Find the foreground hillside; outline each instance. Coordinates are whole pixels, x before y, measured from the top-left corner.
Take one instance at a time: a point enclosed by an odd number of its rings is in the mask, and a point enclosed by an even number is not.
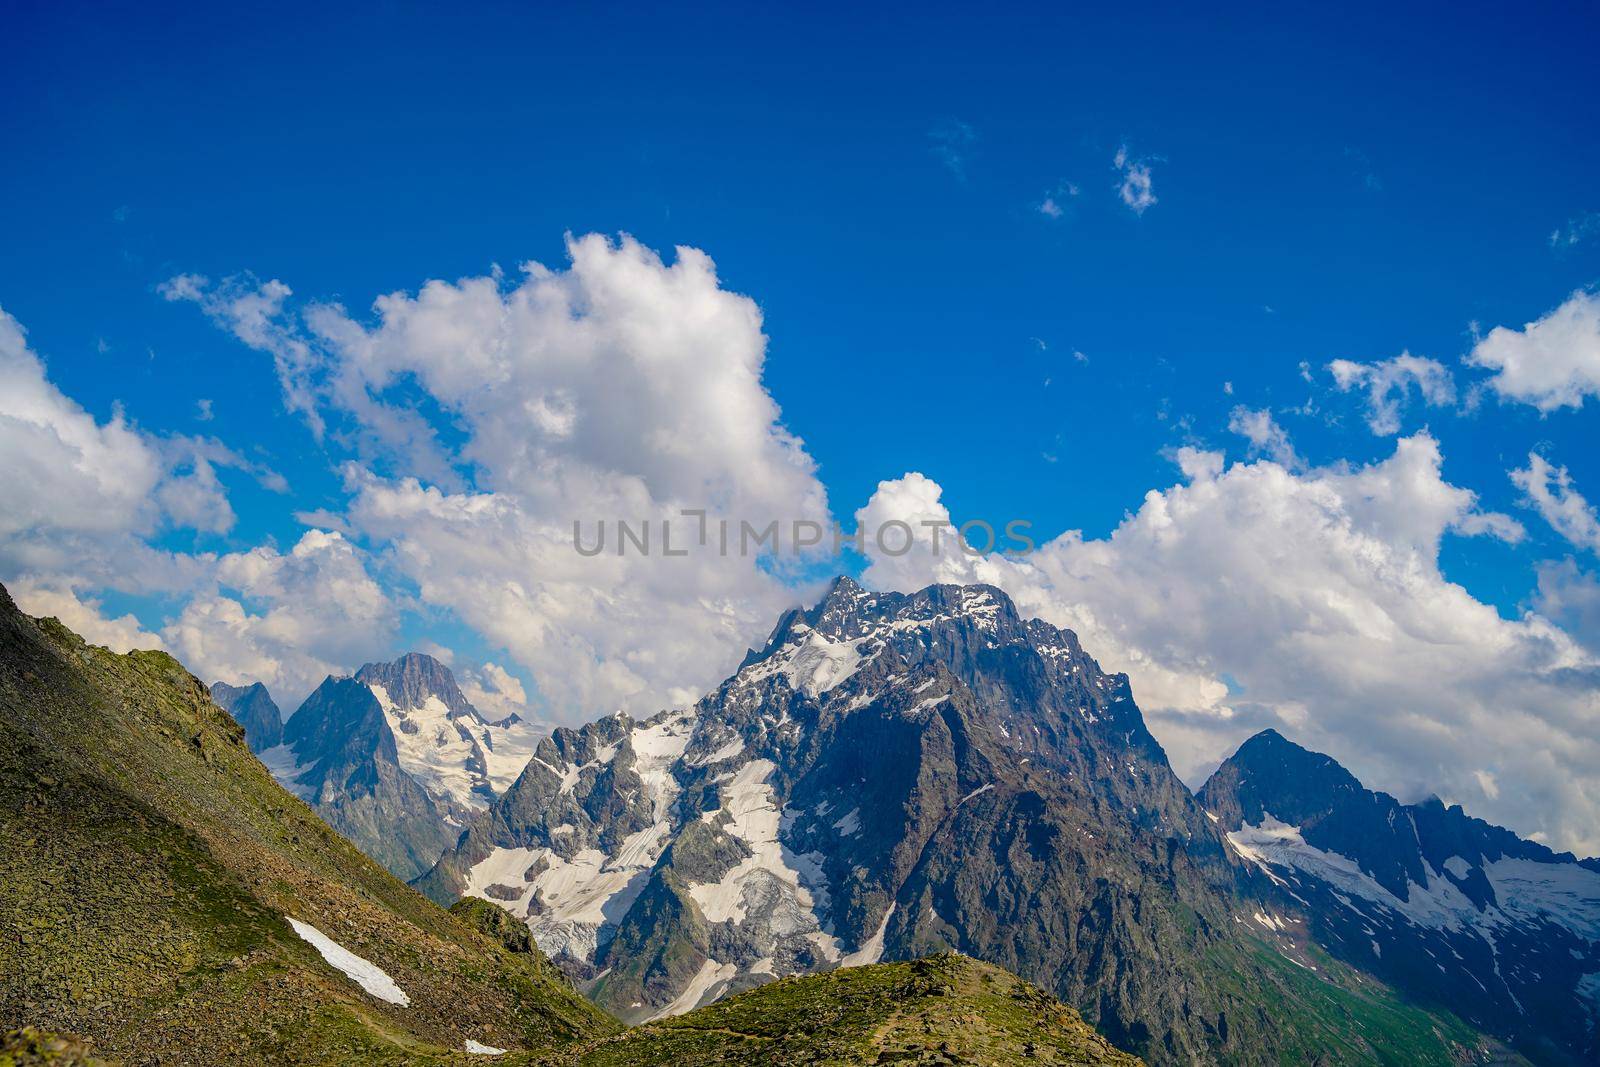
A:
[[[574,1061],[586,1067],[629,1067],[659,1064],[875,1064],[880,1063],[1137,1065],[1141,1060],[1115,1049],[1058,1000],[1000,969],[950,953],[907,963],[881,964],[777,981],[686,1014],[633,1030],[622,1037],[589,1047]]]
[[[0,1031],[28,1025],[89,1037],[100,1055],[134,1062],[347,1061],[399,1057],[414,1049],[462,1049],[469,1040],[500,1048],[546,1048],[616,1032],[617,1024],[582,998],[538,953],[517,953],[417,895],[351,846],[277,785],[246,748],[243,731],[171,657],[150,651],[120,656],[87,645],[51,619],[34,623],[0,589]],[[308,936],[344,963],[335,968]]]

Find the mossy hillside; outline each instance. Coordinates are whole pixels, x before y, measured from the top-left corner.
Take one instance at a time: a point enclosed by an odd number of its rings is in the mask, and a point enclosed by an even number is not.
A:
[[[151,651],[119,656],[86,645],[56,622],[26,620],[0,590],[0,1026],[32,1024],[91,1037],[103,1055],[177,1063],[262,1059],[337,1062],[347,1048],[459,1048],[466,1037],[507,1048],[544,1048],[617,1030],[616,1024],[580,997],[536,952],[518,953],[425,900],[358,852],[276,784],[244,746],[243,731],[171,657]],[[286,915],[312,923],[344,946],[382,966],[412,998],[405,1009],[375,1000],[327,964],[287,926]]]
[[[623,1037],[589,1046],[571,1061],[587,1067],[640,1067],[659,1064],[1032,1064],[1135,1065],[1142,1061],[1109,1045],[1063,1003],[1003,970],[953,953],[916,961],[876,965],[781,979],[683,1015],[632,1030]]]
[[[27,1027],[0,1034],[0,1067],[105,1067],[105,1061],[93,1056],[89,1044],[79,1039]]]
[[[1240,947],[1219,946],[1208,961],[1216,982],[1225,987],[1235,984],[1245,965],[1274,979],[1270,985],[1252,990],[1251,1012],[1278,1028],[1288,1062],[1377,1064],[1386,1067],[1454,1067],[1474,1063],[1528,1067],[1529,1061],[1445,1011],[1427,1009],[1402,997],[1389,987],[1342,964],[1311,942],[1300,945],[1293,960],[1267,941],[1243,941],[1249,961],[1238,958]]]

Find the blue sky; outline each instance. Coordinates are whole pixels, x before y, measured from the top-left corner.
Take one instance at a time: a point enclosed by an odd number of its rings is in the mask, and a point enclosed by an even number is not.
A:
[[[0,171],[0,300],[59,389],[104,424],[117,410],[151,438],[204,435],[285,478],[292,492],[273,492],[239,464],[217,469],[237,521],[206,533],[169,521],[145,539],[177,554],[223,554],[294,545],[307,528],[295,513],[348,508],[350,449],[319,440],[285,404],[270,359],[160,289],[174,275],[282,279],[301,301],[338,302],[369,326],[375,297],[533,261],[564,267],[564,234],[627,234],[671,260],[675,245],[704,250],[725,289],[756,301],[768,340],[763,385],[812,460],[836,515],[849,516],[885,481],[915,470],[937,481],[954,516],[1030,520],[1043,540],[1070,530],[1105,539],[1155,490],[1180,482],[1176,449],[1225,450],[1231,461],[1259,458],[1228,424],[1236,407],[1269,412],[1308,469],[1379,462],[1423,428],[1437,440],[1444,478],[1525,527],[1520,540],[1445,535],[1437,562],[1444,577],[1512,621],[1535,605],[1537,566],[1567,559],[1590,575],[1594,555],[1546,522],[1507,475],[1540,451],[1592,499],[1600,495],[1599,401],[1545,412],[1485,387],[1489,371],[1461,366],[1481,331],[1524,327],[1600,281],[1600,174],[1593,7],[1238,8],[1225,21],[1191,7],[991,12],[951,6],[753,12],[748,7],[434,10],[400,4],[353,16],[320,10],[30,5],[10,11],[0,130],[14,164]],[[1410,351],[1449,369],[1458,399],[1429,407],[1413,391],[1394,434],[1372,432],[1363,394],[1336,388],[1331,361],[1374,364]],[[401,580],[392,648],[431,641],[507,666],[531,688],[545,688],[502,640]],[[77,591],[157,632],[191,593],[88,584]],[[1146,168],[1153,202],[1136,212],[1119,192],[1132,168]],[[369,534],[359,542],[381,572],[387,547]],[[383,475],[410,474],[391,455],[370,458]],[[434,419],[445,438],[472,430]]]

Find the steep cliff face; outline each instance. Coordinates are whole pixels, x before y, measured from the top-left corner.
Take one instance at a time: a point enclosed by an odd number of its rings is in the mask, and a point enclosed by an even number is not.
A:
[[[1249,739],[1208,781],[1199,798],[1227,833],[1229,844],[1305,905],[1316,939],[1335,955],[1382,976],[1424,1003],[1446,1006],[1476,1026],[1511,1041],[1533,1058],[1554,1063],[1600,1062],[1600,863],[1554,852],[1434,799],[1409,806],[1384,793],[1370,791],[1331,757],[1302,749],[1272,730]]]
[[[1334,966],[1315,978],[1301,922],[1284,911],[1281,926],[1266,931],[1242,925],[1268,881],[1236,858],[1147,731],[1124,676],[1105,674],[1070,632],[1019,617],[1006,595],[990,587],[932,587],[913,595],[871,593],[842,578],[816,608],[786,614],[765,646],[698,704],[640,722],[618,715],[548,738],[507,795],[472,821],[462,839],[418,885],[442,901],[463,893],[494,899],[527,921],[537,941],[603,1005],[630,1021],[668,1016],[783,976],[952,949],[1002,965],[1060,994],[1117,1045],[1165,1062],[1252,1059],[1353,1047],[1316,1009],[1283,1026],[1281,1006],[1352,1000],[1341,1010],[1371,1014],[1370,1034],[1398,1025],[1406,1011]],[[1462,1028],[1422,1051],[1424,1060],[1472,1036]]]

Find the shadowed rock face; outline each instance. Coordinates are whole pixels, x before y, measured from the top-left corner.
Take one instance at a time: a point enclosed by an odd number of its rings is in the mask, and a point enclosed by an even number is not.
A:
[[[1331,757],[1303,749],[1270,729],[1246,741],[1214,774],[1198,795],[1237,849],[1305,904],[1315,938],[1338,957],[1375,972],[1424,1002],[1445,1005],[1486,1032],[1504,1036],[1537,1060],[1555,1063],[1600,1062],[1600,863],[1556,852],[1431,798],[1420,804],[1404,805],[1388,794],[1368,790]]]
[[[765,645],[694,706],[639,721],[620,715],[548,737],[511,790],[471,822],[460,841],[417,885],[441,901],[465,894],[491,898],[526,920],[536,940],[604,1006],[631,1021],[673,1014],[785,975],[953,949],[1006,967],[1061,995],[1118,1045],[1164,1062],[1311,1054],[1339,1059],[1337,1042],[1318,1018],[1284,1029],[1262,1005],[1332,995],[1285,953],[1310,966],[1287,921],[1267,942],[1240,923],[1271,884],[1237,860],[1146,729],[1124,676],[1104,673],[1071,632],[1019,616],[1007,596],[989,587],[934,586],[912,595],[871,593],[841,578],[817,607],[784,615]]]
[[[210,688],[212,699],[231,714],[244,727],[248,745],[253,752],[259,753],[282,743],[283,725],[281,712],[262,683],[257,682],[245,687],[235,687],[219,681],[212,684]]]

